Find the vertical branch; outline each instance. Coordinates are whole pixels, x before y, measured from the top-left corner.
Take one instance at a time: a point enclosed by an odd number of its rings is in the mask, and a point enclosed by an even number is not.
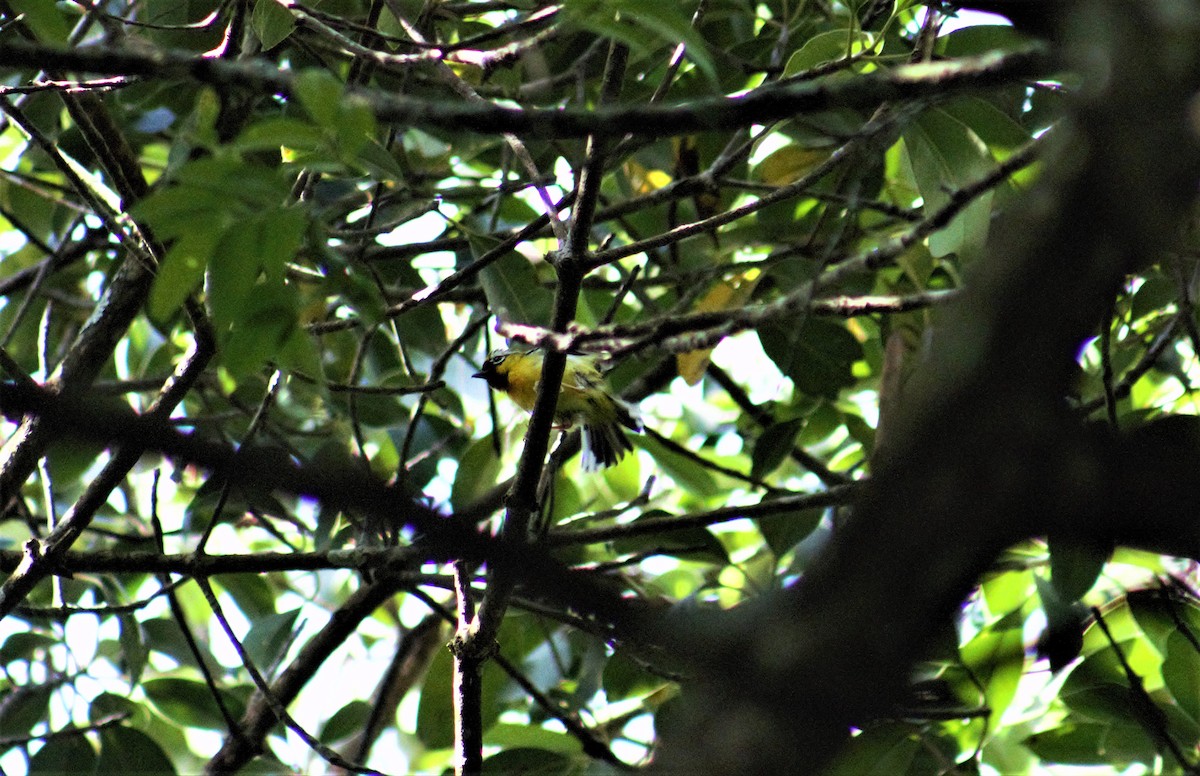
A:
[[[482,667],[496,650],[495,639],[516,583],[511,570],[500,562],[491,567],[486,594],[477,611],[471,612],[468,582],[461,570],[456,574],[459,604],[458,630],[450,648],[455,656],[454,667],[456,774],[478,773],[481,766],[482,732],[481,728]],[[566,366],[566,353],[548,352],[544,357],[537,396],[514,481],[506,500],[507,509],[500,536],[512,546],[528,542],[530,526],[538,510],[537,490],[548,449],[559,391]],[[557,272],[557,283],[551,328],[563,332],[574,319],[584,276],[588,268],[588,239],[595,214],[604,167],[605,140],[591,136],[587,146],[587,156],[576,185],[577,194],[568,231],[560,236],[560,249],[551,259]],[[627,48],[614,42],[611,46],[599,100],[610,101],[618,95],[627,60]]]
[[[483,724],[482,719],[482,667],[490,655],[490,650],[477,651],[454,648],[464,646],[457,637],[453,646],[455,657],[452,684],[454,715],[454,762],[456,774],[478,774],[482,769]],[[469,632],[475,617],[475,609],[470,588],[471,568],[468,563],[460,561],[455,564],[454,583],[456,599],[457,628],[459,633]]]
[[[1119,423],[1117,411],[1117,399],[1114,387],[1114,372],[1112,360],[1112,329],[1116,321],[1115,305],[1111,302],[1101,327],[1099,346],[1102,370],[1102,380],[1104,392],[1104,400],[1107,419],[1110,426],[1114,431],[1119,429]]]

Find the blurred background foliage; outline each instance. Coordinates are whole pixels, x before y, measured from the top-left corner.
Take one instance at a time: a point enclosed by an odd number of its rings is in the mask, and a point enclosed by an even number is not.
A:
[[[910,0],[870,3],[708,0],[674,2],[366,0],[118,0],[94,3],[5,0],[0,35],[46,47],[229,60],[252,79],[276,69],[292,77],[289,93],[194,76],[186,70],[81,72],[34,60],[0,72],[0,336],[7,379],[47,380],[93,326],[112,327],[111,347],[88,391],[142,410],[207,329],[216,351],[171,416],[175,425],[234,447],[255,444],[293,461],[362,467],[456,520],[494,521],[520,454],[526,415],[470,376],[504,339],[496,324],[550,325],[558,241],[545,216],[551,202],[565,213],[588,154],[580,137],[512,137],[435,121],[382,119],[377,94],[429,104],[595,109],[613,51],[628,54],[609,108],[700,105],[708,98],[885,76],[910,63],[971,64],[1040,49],[1003,20]],[[648,430],[618,467],[581,473],[576,456],[558,456],[545,504],[546,542],[561,559],[655,608],[732,607],[797,580],[831,533],[887,431],[887,410],[921,360],[935,308],[968,278],[993,222],[1038,176],[1037,152],[1077,83],[1047,61],[1041,71],[980,80],[977,86],[865,108],[835,106],[723,131],[613,134],[588,241],[596,256],[575,316],[583,347],[612,355],[611,386],[636,405]],[[311,738],[381,772],[439,771],[451,765],[452,668],[442,616],[455,608],[448,567],[416,562],[395,594],[373,604],[315,660],[312,651],[365,583],[357,570],[254,565],[265,554],[331,553],[413,540],[412,533],[304,499],[228,483],[149,454],[110,493],[73,549],[113,563],[42,582],[0,626],[0,766],[6,772],[197,772],[234,733],[255,689],[248,662],[269,681],[304,671],[291,713]],[[1027,773],[1052,763],[1167,773],[1193,759],[1200,736],[1200,619],[1190,562],[1135,551],[1032,541],[1001,557],[913,681],[912,705],[861,729],[835,773]],[[612,639],[604,624],[518,596],[499,634],[500,658],[484,670],[485,770],[548,773],[604,772],[647,763],[686,677],[670,659]],[[1196,234],[1124,286],[1106,326],[1080,354],[1076,395],[1063,398],[1087,418],[1128,428],[1164,414],[1196,414]],[[113,454],[64,438],[6,505],[0,535],[10,571],[23,545],[61,520]],[[328,755],[282,724],[270,726],[250,773],[326,772]],[[246,556],[241,573],[212,576],[215,599],[244,648],[234,650],[201,586],[144,558],[197,554]],[[106,294],[139,240],[162,248],[127,326],[106,318]],[[144,194],[113,178],[122,152],[148,184]]]

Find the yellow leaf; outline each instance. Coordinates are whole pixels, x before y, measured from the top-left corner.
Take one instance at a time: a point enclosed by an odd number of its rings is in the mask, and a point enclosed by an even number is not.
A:
[[[758,176],[764,183],[774,186],[780,186],[795,182],[829,157],[830,153],[829,149],[808,149],[794,144],[782,147],[771,153],[758,165],[757,172]]]
[[[709,291],[697,301],[693,308],[693,312],[711,312],[741,306],[749,299],[762,274],[759,269],[753,268],[745,271],[731,278],[719,281],[711,287]],[[677,373],[690,385],[694,385],[699,381],[707,367],[713,348],[705,348],[677,354]]]
[[[630,160],[625,165],[625,171],[631,187],[635,194],[647,194],[662,188],[671,183],[672,179],[669,174],[660,169],[649,169],[635,161]]]

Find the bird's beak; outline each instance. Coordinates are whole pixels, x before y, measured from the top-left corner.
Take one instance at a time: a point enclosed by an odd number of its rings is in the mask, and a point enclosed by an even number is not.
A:
[[[487,375],[483,372],[481,371],[473,374],[472,377],[475,378],[486,379]]]

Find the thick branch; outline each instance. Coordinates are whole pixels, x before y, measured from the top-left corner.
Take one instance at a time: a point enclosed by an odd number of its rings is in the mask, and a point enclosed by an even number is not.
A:
[[[1055,532],[1133,538],[1145,517],[1118,490],[1136,478],[1128,457],[1105,455],[1106,446],[1067,413],[1064,403],[1079,344],[1094,330],[1125,274],[1155,257],[1171,240],[1194,196],[1200,168],[1194,97],[1200,85],[1200,7],[1195,3],[1146,2],[1134,6],[1114,0],[1092,3],[1079,14],[1092,22],[1078,48],[1086,84],[1075,110],[1076,125],[1062,134],[1059,161],[990,248],[963,295],[948,306],[928,362],[910,384],[888,447],[850,518],[796,588],[735,621],[697,630],[705,636],[690,647],[709,678],[690,699],[688,716],[667,739],[660,765],[673,771],[816,772],[844,742],[850,725],[882,714],[898,697],[935,624],[949,620],[977,577],[1004,546],[1026,537]],[[1168,506],[1196,489],[1173,481],[1180,471],[1136,468],[1143,497],[1164,487],[1170,495],[1150,502],[1163,510],[1150,521],[1165,530],[1184,503]]]
[[[420,559],[442,562],[463,559],[476,563],[488,561],[509,567],[517,578],[548,598],[570,604],[573,608],[613,623],[618,630],[640,630],[644,625],[641,612],[620,599],[618,594],[571,572],[541,548],[516,540],[491,537],[462,522],[444,516],[396,488],[381,481],[348,459],[340,465],[335,461],[322,461],[320,465],[296,464],[278,451],[232,447],[178,432],[165,424],[136,415],[125,407],[105,406],[55,395],[35,387],[0,383],[0,407],[7,416],[36,415],[56,436],[112,443],[134,444],[166,455],[181,463],[195,464],[236,482],[258,488],[314,498],[330,507],[366,516],[380,524],[411,527],[420,533]]]
[[[944,96],[962,91],[1015,83],[1046,75],[1054,64],[1041,48],[1007,54],[994,54],[951,62],[906,66],[853,78],[765,87],[740,97],[703,99],[674,107],[640,106],[603,107],[590,111],[574,109],[515,109],[496,105],[424,100],[371,90],[357,90],[380,120],[406,125],[489,134],[510,133],[524,137],[553,138],[638,135],[667,136],[744,127],[837,108],[872,109],[883,103]],[[93,74],[187,78],[203,83],[291,96],[295,89],[295,75],[262,61],[231,62],[179,51],[138,51],[97,46],[64,50],[13,39],[0,48],[0,67],[46,68]]]

